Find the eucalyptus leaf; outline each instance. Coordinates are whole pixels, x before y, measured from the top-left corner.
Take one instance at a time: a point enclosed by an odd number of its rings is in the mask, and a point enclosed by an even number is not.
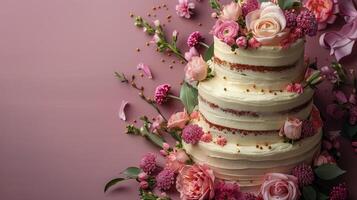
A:
[[[123,178],[116,178],[111,180],[105,185],[104,190],[105,193],[109,188],[118,183],[124,180],[127,180]]]
[[[209,0],[210,5],[212,9],[216,10],[220,10],[221,8],[221,7],[218,1],[216,0]]]
[[[324,180],[331,180],[336,178],[341,175],[345,173],[347,171],[345,171],[340,168],[335,164],[325,164],[318,167],[314,170],[316,175],[321,179]]]
[[[127,169],[120,173],[128,179],[133,179],[137,178],[138,174],[140,173],[140,169],[136,167],[128,167]]]
[[[347,137],[351,139],[355,139],[353,138],[357,137],[357,124],[355,125],[353,125],[349,124],[348,120],[345,121],[347,122],[345,122],[342,130],[342,134]]]
[[[316,200],[317,198],[317,193],[313,187],[309,186],[305,186],[305,188],[304,186],[302,192],[304,199],[305,200]]]
[[[214,52],[214,44],[210,45],[208,49],[205,51],[204,56],[204,60],[207,61],[211,60],[212,56],[213,58]]]
[[[186,82],[185,81],[182,85],[180,93],[180,98],[185,107],[187,111],[187,112],[191,113],[194,109],[195,107],[198,103],[198,93],[197,89],[192,86]]]
[[[280,8],[284,10],[293,8],[295,6],[299,6],[299,1],[295,0],[279,0],[278,3]]]

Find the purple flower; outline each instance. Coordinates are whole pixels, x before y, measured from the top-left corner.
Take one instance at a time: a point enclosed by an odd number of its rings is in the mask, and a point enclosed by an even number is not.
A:
[[[195,57],[199,56],[199,54],[196,48],[195,47],[191,47],[188,52],[185,52],[184,56],[187,61],[191,61],[192,58]]]
[[[259,2],[256,0],[246,0],[242,5],[242,10],[243,16],[245,16],[249,13],[253,11],[258,9],[259,7]]]
[[[171,88],[172,87],[168,84],[164,84],[157,86],[155,90],[155,97],[154,97],[157,104],[161,105],[162,104],[166,102],[167,100],[168,94],[169,96],[169,92]]]
[[[191,11],[195,8],[195,4],[194,3],[189,1],[190,0],[178,0],[179,4],[177,5],[176,6],[176,12],[180,17],[184,17],[188,19],[190,18],[193,13],[193,11]]]
[[[195,124],[190,124],[185,127],[182,132],[182,138],[186,143],[191,144],[197,144],[204,133],[201,127]]]
[[[200,43],[203,39],[203,38],[199,31],[194,31],[196,32],[192,32],[189,36],[187,40],[187,45],[190,47],[194,47],[199,44],[199,41]]]
[[[156,155],[152,153],[147,153],[141,160],[139,166],[145,173],[150,174],[154,171],[155,171],[157,167],[156,162]]]
[[[357,121],[357,106],[352,106],[354,107],[350,108],[350,112],[349,121],[350,124],[355,125]]]
[[[333,92],[336,99],[339,104],[343,104],[347,103],[348,100],[347,99],[346,95],[344,94],[345,93],[339,90]]]
[[[313,122],[309,120],[304,120],[302,124],[302,138],[305,138],[310,137],[314,135],[315,135],[316,131],[314,127]]]
[[[226,21],[221,20],[217,20],[213,28],[212,32],[217,38],[231,46],[232,45],[235,43],[235,38],[237,37],[239,29],[239,26],[237,22],[229,20],[224,20]]]
[[[338,186],[334,186],[330,192],[329,196],[329,200],[346,200],[348,197],[348,190],[345,183],[341,183],[343,184],[339,184]]]
[[[162,191],[166,191],[168,190],[174,185],[175,181],[175,175],[174,171],[173,171],[169,169],[163,169],[156,177],[156,184],[159,190],[160,189]]]
[[[297,23],[296,18],[297,20],[297,15],[296,10],[292,9],[293,10],[285,10],[284,13],[286,20],[286,27],[289,28],[295,28]]]
[[[292,176],[293,174],[296,178],[297,176],[299,186],[301,187],[309,185],[313,183],[314,179],[314,173],[310,165],[306,165],[304,162],[303,164],[299,165],[292,170]]]
[[[317,21],[314,14],[310,11],[308,10],[304,10],[296,17],[297,27],[302,29],[305,35],[311,36],[315,36],[317,32],[318,24],[317,26]]]
[[[215,200],[224,200],[228,199],[233,200],[243,199],[243,194],[240,190],[240,188],[238,184],[237,183],[233,183],[221,181],[218,181],[215,185]]]

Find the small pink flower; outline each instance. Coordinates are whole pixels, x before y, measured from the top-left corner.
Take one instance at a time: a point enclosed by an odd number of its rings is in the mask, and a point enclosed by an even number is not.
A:
[[[170,152],[168,156],[166,158],[166,163],[165,167],[175,172],[176,173],[184,167],[187,161],[189,161],[189,158],[186,153],[183,149],[174,149],[174,151]]]
[[[197,46],[203,39],[203,38],[199,31],[194,31],[196,32],[192,32],[189,36],[187,40],[187,45],[191,48]]]
[[[175,175],[174,171],[171,170],[166,168],[167,169],[163,169],[156,177],[156,185],[159,190],[164,191],[170,190],[173,185],[174,185],[175,181]]]
[[[291,175],[282,174],[278,173],[271,173],[266,175],[265,182],[263,183],[261,187],[260,192],[264,200],[271,200],[275,199],[284,200],[298,200],[300,196],[300,192],[297,183],[297,178]]]
[[[149,185],[147,181],[140,181],[139,185],[141,189],[144,189],[145,190],[149,188]]]
[[[317,21],[314,14],[309,10],[304,10],[300,12],[296,19],[297,23],[297,27],[301,29],[305,35],[311,36],[315,36],[317,33],[318,26]]]
[[[334,95],[336,99],[339,104],[343,104],[347,103],[348,100],[347,99],[346,95],[344,94],[345,93],[339,90],[335,91],[334,90]]]
[[[171,85],[167,84],[163,84],[158,86],[157,86],[155,90],[155,94],[154,96],[156,103],[160,105],[166,102],[167,100],[167,98],[169,94],[170,88],[171,90]]]
[[[191,61],[192,58],[195,57],[199,56],[199,54],[196,48],[195,47],[191,47],[188,52],[185,52],[184,56],[187,61]]]
[[[162,156],[166,157],[168,154],[169,153],[165,150],[161,149],[159,152]]]
[[[262,44],[255,38],[253,37],[249,39],[248,42],[248,46],[251,48],[259,48]]]
[[[338,185],[333,187],[331,191],[330,192],[329,196],[329,200],[347,200],[349,195],[349,193],[347,187],[345,183],[342,183]]]
[[[206,143],[208,143],[212,141],[213,139],[211,133],[207,132],[209,133],[204,133],[201,138],[200,140]]]
[[[185,72],[186,78],[190,81],[200,81],[204,80],[207,76],[208,70],[208,66],[207,64],[202,57],[194,56],[196,57],[192,57],[190,61],[187,64],[185,68]]]
[[[156,170],[157,166],[156,159],[156,155],[152,153],[147,153],[141,160],[139,165],[140,167],[145,173],[150,174]]]
[[[227,139],[224,137],[220,136],[216,139],[218,140],[216,141],[218,145],[223,146],[225,146],[227,143]]]
[[[303,86],[299,83],[291,83],[293,84],[288,84],[286,87],[286,91],[289,92],[300,94],[302,94],[304,90]]]
[[[152,131],[156,133],[159,133],[160,129],[165,125],[165,119],[160,115],[156,116],[153,120],[153,122],[151,126]]]
[[[228,20],[237,21],[240,16],[242,15],[242,11],[240,5],[238,3],[232,2],[230,4],[226,5],[223,6],[222,12],[220,16],[220,19],[224,20]]]
[[[148,176],[148,174],[144,172],[140,172],[142,173],[139,173],[138,177],[139,181],[143,181],[147,180]]]
[[[204,133],[201,127],[196,124],[189,124],[183,129],[182,134],[182,139],[185,143],[192,144],[192,145],[197,144],[200,140],[202,136]]]
[[[193,111],[190,115],[190,119],[193,120],[199,120],[200,119],[200,115],[198,111]]]
[[[217,18],[218,16],[216,12],[212,12],[214,13],[211,13],[211,17],[213,18]]]
[[[240,36],[236,41],[237,46],[240,48],[246,48],[248,44],[247,39],[245,36]]]
[[[311,185],[315,179],[313,170],[312,170],[311,166],[304,163],[299,165],[294,168],[293,167],[292,174],[293,176],[297,177],[298,181],[298,184],[301,188],[305,186]]]
[[[326,151],[324,151],[314,159],[314,166],[320,166],[324,164],[332,164],[336,163],[335,159]]]
[[[170,146],[168,143],[164,142],[163,145],[163,150],[167,150],[165,151],[169,150]]]
[[[259,9],[259,4],[260,4],[258,0],[246,0],[242,3],[241,8],[242,6],[242,12],[243,16],[245,16],[249,13],[255,10]]]
[[[139,70],[142,70],[145,75],[150,79],[152,79],[152,74],[149,66],[143,63],[139,63],[137,66],[138,71]]]
[[[239,26],[237,22],[230,20],[217,20],[213,28],[212,32],[215,37],[231,46],[232,45],[235,43],[235,38],[237,37],[239,30]]]
[[[307,0],[305,3],[305,7],[314,13],[315,16],[318,23],[318,26],[319,30],[326,28],[327,24],[331,24],[335,22],[336,18],[336,13],[337,15],[339,11],[338,6],[338,0]]]
[[[177,190],[180,194],[180,198],[186,200],[194,199],[198,200],[209,199],[214,199],[214,182],[215,178],[213,172],[210,168],[204,165],[193,164],[195,165],[187,165],[181,169],[177,178],[176,185]]]
[[[178,112],[172,115],[171,116],[168,121],[167,127],[170,128],[179,128],[181,129],[185,127],[186,123],[190,120],[189,116],[186,111],[182,111],[184,112]]]
[[[302,128],[302,121],[297,118],[291,117],[289,117],[285,122],[284,126],[283,127],[280,132],[280,135],[285,136],[290,139],[295,140],[297,140],[301,138]]]
[[[195,8],[195,4],[189,0],[178,0],[179,4],[177,5],[176,6],[176,13],[181,17],[183,17],[189,19],[193,13],[193,9]]]
[[[246,200],[246,198],[244,198],[243,194],[240,189],[239,184],[238,184],[235,182],[230,182],[218,181],[215,185],[215,200]]]

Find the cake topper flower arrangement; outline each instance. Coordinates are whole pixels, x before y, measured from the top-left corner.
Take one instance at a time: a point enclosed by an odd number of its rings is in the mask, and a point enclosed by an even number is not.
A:
[[[189,35],[186,42],[189,49],[185,54],[178,46],[179,34],[176,30],[168,37],[162,24],[157,19],[152,23],[137,15],[134,19],[135,26],[141,29],[152,38],[151,43],[156,45],[158,51],[175,55],[182,63],[186,64],[184,69],[185,79],[181,86],[180,94],[176,96],[171,90],[171,85],[166,83],[157,86],[151,97],[147,96],[143,87],[138,84],[135,77],[115,71],[115,76],[121,83],[126,84],[139,92],[139,97],[151,106],[157,112],[157,116],[151,119],[145,115],[140,118],[142,125],[128,124],[125,132],[130,135],[144,137],[158,148],[158,151],[145,154],[138,162],[137,166],[129,167],[105,185],[104,192],[124,181],[132,180],[137,182],[140,199],[147,200],[169,200],[171,192],[178,192],[182,200],[200,200],[209,199],[226,200],[272,200],[279,199],[284,200],[315,199],[345,200],[349,197],[347,187],[344,183],[336,183],[336,179],[346,172],[337,166],[339,143],[339,132],[328,132],[323,135],[322,150],[312,157],[310,161],[302,162],[285,173],[266,173],[261,182],[261,186],[254,192],[243,191],[240,181],[229,181],[218,178],[214,169],[205,164],[194,162],[195,158],[187,153],[184,147],[185,144],[196,147],[202,144],[209,144],[219,149],[229,148],[229,138],[224,135],[216,136],[195,123],[203,118],[197,108],[199,96],[197,87],[199,83],[208,82],[216,76],[214,70],[209,63],[214,56],[213,45],[205,45],[203,36],[196,31]],[[277,1],[235,0],[224,6],[215,0],[208,1],[215,12],[211,16],[218,19],[211,31],[215,38],[227,45],[234,51],[238,49],[254,50],[266,46],[277,46],[283,49],[288,48],[298,40],[316,34],[318,22],[313,12],[303,8],[300,2],[293,0]],[[339,87],[345,82],[347,75],[340,65],[334,64],[333,69],[327,68],[317,70],[316,63],[305,62],[305,77],[301,77],[298,82],[287,84],[285,90],[278,91],[286,96],[301,97],[306,89],[314,88],[324,80],[334,80],[337,103],[334,107],[343,107],[344,111],[333,111],[346,113],[348,108],[354,108],[356,101],[353,95],[347,99],[341,92]],[[283,145],[291,147],[302,139],[320,138],[323,125],[319,111],[313,107],[308,119],[301,120],[297,117],[288,117],[276,135],[282,138]],[[184,108],[167,118],[161,111],[161,107],[171,100],[180,101]],[[189,18],[194,7],[190,0],[180,1],[176,9],[180,17]],[[348,115],[351,127],[350,131],[355,138],[357,114],[352,109]],[[154,78],[149,66],[141,63],[136,67],[150,79]],[[119,113],[120,120],[126,120],[125,109],[129,102],[123,101]],[[201,56],[199,46],[206,47],[205,52]],[[258,146],[253,152],[259,151],[264,148]],[[274,96],[275,91],[269,91],[268,94]],[[242,113],[257,117],[254,113]],[[227,109],[231,114],[237,111]],[[266,144],[268,150],[274,148]]]

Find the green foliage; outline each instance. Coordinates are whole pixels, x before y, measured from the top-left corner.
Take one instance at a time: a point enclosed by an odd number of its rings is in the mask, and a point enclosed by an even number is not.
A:
[[[213,58],[214,52],[214,44],[210,45],[208,49],[205,51],[204,56],[204,60],[207,61],[211,60],[212,56]]]
[[[139,173],[140,173],[140,169],[136,167],[128,167],[127,169],[122,172],[121,173],[121,174],[123,177],[116,178],[111,180],[106,184],[104,188],[104,192],[105,192],[110,188],[115,185],[125,180],[136,179]]]
[[[221,10],[221,7],[220,3],[216,0],[209,0],[210,5],[212,9],[219,11]]]
[[[338,177],[346,172],[340,168],[335,164],[325,164],[320,166],[314,169],[315,173],[320,179],[325,180],[332,180]]]
[[[342,135],[343,135],[348,138],[351,139],[356,139],[357,137],[357,125],[352,125],[347,121],[349,120],[346,120],[343,127],[342,131]]]
[[[185,81],[182,85],[180,93],[180,98],[185,107],[187,111],[187,112],[191,113],[194,109],[195,107],[198,103],[198,93],[197,89],[192,86],[186,82]]]
[[[315,189],[311,186],[304,186],[302,192],[304,200],[316,200],[317,196],[317,193]]]

